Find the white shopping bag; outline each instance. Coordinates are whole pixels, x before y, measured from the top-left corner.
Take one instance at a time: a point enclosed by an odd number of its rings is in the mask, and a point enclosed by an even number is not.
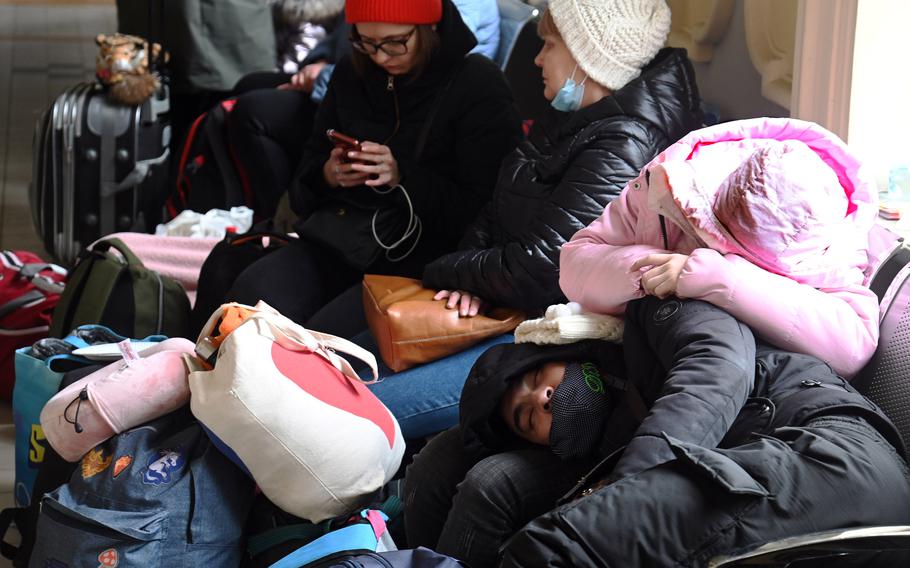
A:
[[[314,523],[359,509],[364,498],[390,480],[400,465],[405,445],[397,421],[387,408],[362,383],[347,360],[339,354],[345,352],[369,364],[377,377],[375,356],[345,339],[307,330],[261,302],[254,308],[233,303],[220,307],[208,321],[197,342],[197,352],[205,353],[225,311],[235,307],[253,312],[221,342],[213,370],[190,373],[191,410],[216,439],[248,470],[266,496],[284,510]]]

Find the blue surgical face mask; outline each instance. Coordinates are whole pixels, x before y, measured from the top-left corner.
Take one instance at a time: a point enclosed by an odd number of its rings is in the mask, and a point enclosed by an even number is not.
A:
[[[566,80],[563,86],[558,92],[551,102],[551,106],[557,110],[565,112],[575,111],[579,109],[584,95],[584,84],[587,79],[587,75],[579,84],[575,84],[574,77],[579,65],[576,64],[571,75]]]

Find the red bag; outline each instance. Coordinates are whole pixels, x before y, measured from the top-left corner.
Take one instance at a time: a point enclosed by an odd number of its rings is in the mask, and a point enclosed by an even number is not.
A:
[[[14,381],[14,357],[16,349],[27,346],[47,336],[52,314],[62,292],[67,272],[61,267],[44,262],[41,258],[31,252],[2,250],[0,254],[0,400],[11,400]]]

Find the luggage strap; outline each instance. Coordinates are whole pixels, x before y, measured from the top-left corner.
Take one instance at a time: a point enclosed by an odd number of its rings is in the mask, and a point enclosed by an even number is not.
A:
[[[32,303],[39,303],[47,297],[39,290],[31,290],[26,293],[11,300],[0,306],[0,320],[13,312]]]
[[[342,552],[375,552],[382,534],[385,528],[385,518],[384,514],[371,511],[374,515],[370,515],[365,511],[361,513],[367,518],[369,522],[352,524],[330,532],[303,546],[271,565],[270,568],[297,568],[311,563],[317,560]],[[377,530],[377,521],[381,526],[381,531]],[[379,521],[374,518],[378,513]]]
[[[324,536],[337,532],[333,525],[333,521],[338,519],[331,519],[318,524],[303,523],[278,527],[253,536],[248,539],[247,550],[250,557],[255,557],[272,548],[292,540],[299,540],[307,543],[304,547]],[[402,512],[402,505],[400,499],[393,495],[380,505],[379,510],[384,517],[383,521],[387,522],[397,517]],[[372,528],[369,533],[373,536],[374,540],[378,540],[381,534],[376,534]],[[348,526],[363,526],[370,527],[371,524],[362,524]],[[341,550],[352,548],[349,546]],[[353,544],[349,540],[347,544]],[[375,549],[375,541],[372,548]]]

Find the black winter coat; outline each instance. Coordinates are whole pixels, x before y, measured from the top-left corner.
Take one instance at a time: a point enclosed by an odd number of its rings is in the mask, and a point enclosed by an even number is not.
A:
[[[879,430],[904,456],[905,452],[898,431],[880,409],[832,371],[828,365],[811,356],[787,352],[756,342],[749,328],[716,306],[700,301],[659,300],[650,296],[628,303],[622,347],[594,340],[559,346],[537,346],[529,344],[501,344],[490,349],[477,360],[465,384],[460,405],[460,420],[466,448],[478,457],[514,446],[515,440],[498,417],[497,405],[510,380],[548,361],[591,361],[598,365],[617,403],[604,430],[599,457],[619,456],[613,452],[626,446],[609,476],[618,479],[676,459],[666,437],[708,448],[731,448],[746,443],[755,434],[769,434],[780,427],[799,426],[822,414],[860,415]],[[634,384],[650,411],[640,424],[622,401],[621,391],[628,381]]]
[[[422,278],[425,286],[437,289],[456,289],[468,291],[495,305],[537,310],[565,300],[558,284],[559,249],[573,234],[597,218],[604,208],[641,169],[662,150],[688,132],[701,126],[700,102],[693,69],[683,49],[663,49],[640,76],[610,96],[574,113],[551,111],[533,126],[528,139],[507,157],[500,172],[494,196],[462,240],[458,250],[428,265]]]
[[[383,143],[389,146],[398,163],[404,185],[424,228],[417,249],[404,261],[396,265],[382,260],[367,269],[372,272],[419,276],[426,262],[455,249],[466,228],[476,217],[480,209],[490,198],[501,162],[521,138],[520,122],[510,89],[500,69],[491,61],[481,55],[467,55],[477,42],[450,0],[443,0],[443,16],[436,28],[441,40],[440,47],[419,76],[391,77],[372,63],[362,76],[355,70],[351,57],[344,57],[337,64],[290,191],[291,205],[302,221],[316,208],[324,205],[333,194],[343,192],[369,203],[394,201],[404,208],[399,191],[380,199],[367,187],[329,189],[324,180],[322,170],[332,148],[324,133],[331,128],[363,141]],[[434,106],[438,107],[419,160],[414,155],[418,140]]]

